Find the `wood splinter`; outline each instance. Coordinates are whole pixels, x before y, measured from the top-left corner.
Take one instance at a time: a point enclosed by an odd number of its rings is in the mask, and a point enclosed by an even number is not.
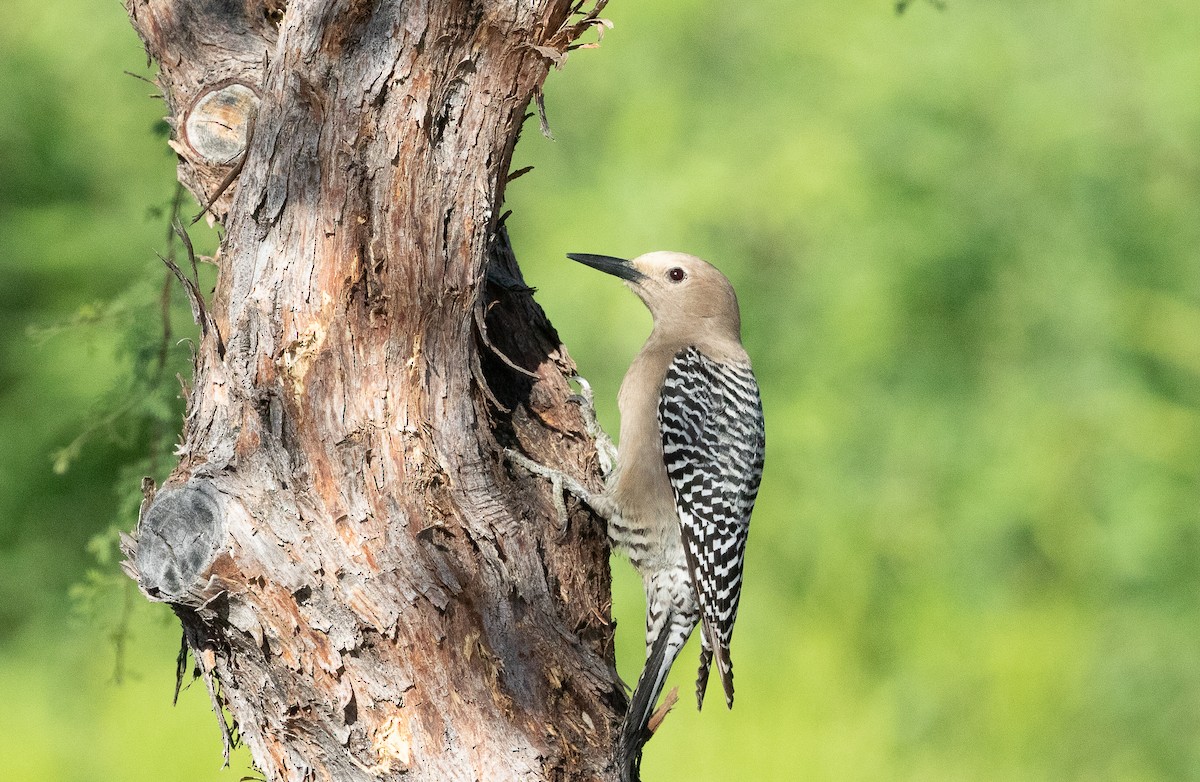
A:
[[[676,687],[670,690],[652,716],[648,723],[648,729],[651,735],[655,734],[662,723],[678,701],[678,688]]]

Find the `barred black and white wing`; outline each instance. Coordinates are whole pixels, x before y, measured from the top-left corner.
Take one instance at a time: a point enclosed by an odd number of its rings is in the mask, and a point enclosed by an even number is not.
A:
[[[681,524],[684,547],[701,610],[704,640],[697,690],[698,701],[702,705],[710,659],[715,655],[728,705],[732,706],[733,690],[729,646],[741,591],[744,555],[750,519],[760,483],[764,455],[765,435],[759,387],[748,364],[716,362],[692,346],[678,352],[668,369],[658,407],[665,463]]]

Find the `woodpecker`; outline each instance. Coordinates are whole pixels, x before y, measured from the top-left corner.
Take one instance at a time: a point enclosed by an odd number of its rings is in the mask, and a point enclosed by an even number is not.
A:
[[[672,664],[697,624],[701,626],[702,647],[696,693],[701,708],[714,658],[728,706],[732,707],[734,690],[729,645],[738,608],[749,522],[759,487],[764,457],[765,433],[759,389],[740,339],[740,316],[735,292],[724,274],[695,255],[657,251],[629,260],[600,255],[568,254],[571,259],[620,278],[645,303],[653,317],[653,331],[629,369],[619,390],[620,432],[616,463],[602,497],[590,504],[608,518],[610,539],[642,576],[646,597],[647,660],[639,677],[622,730],[618,754],[628,780],[636,777],[642,747],[649,736],[648,725]]]

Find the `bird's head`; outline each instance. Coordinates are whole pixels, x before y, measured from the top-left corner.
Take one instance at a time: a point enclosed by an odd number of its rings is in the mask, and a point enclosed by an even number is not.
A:
[[[697,257],[679,252],[658,251],[641,255],[631,260],[592,254],[568,254],[569,258],[620,278],[641,298],[651,312],[657,329],[688,335],[708,331],[738,339],[740,328],[740,318],[736,296],[730,282],[716,267]]]

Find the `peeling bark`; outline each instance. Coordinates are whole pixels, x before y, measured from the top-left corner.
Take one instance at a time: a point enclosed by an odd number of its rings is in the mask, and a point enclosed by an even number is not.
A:
[[[181,180],[225,227],[216,293],[199,315],[205,322],[177,469],[145,509],[125,564],[149,598],[172,604],[198,665],[268,780],[366,780],[403,774],[409,780],[616,779],[610,747],[625,700],[614,669],[607,543],[602,523],[578,506],[560,531],[547,485],[505,465],[501,449],[510,446],[600,484],[595,452],[568,382],[575,367],[522,280],[498,214],[517,133],[553,59],[598,19],[561,0],[451,2],[188,0],[126,0],[130,17],[155,62],[170,115]]]

